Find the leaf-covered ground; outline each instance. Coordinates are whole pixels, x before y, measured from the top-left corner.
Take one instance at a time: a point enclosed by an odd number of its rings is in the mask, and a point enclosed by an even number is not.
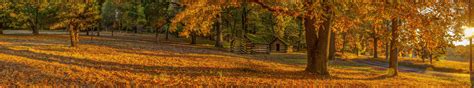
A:
[[[330,64],[330,70],[331,76],[324,77],[304,72],[303,72],[305,64],[304,54],[283,54],[261,55],[244,55],[229,53],[224,51],[213,49],[207,49],[211,46],[201,45],[189,45],[183,42],[164,42],[158,43],[154,42],[152,36],[145,37],[135,36],[105,37],[97,37],[81,36],[81,45],[77,48],[73,48],[69,47],[68,35],[0,35],[0,85],[9,86],[24,86],[33,85],[42,86],[47,85],[51,86],[64,85],[89,86],[199,86],[278,86],[282,87],[291,86],[349,86],[353,87],[400,86],[410,86],[414,87],[427,86],[432,86],[465,87],[469,86],[469,80],[466,76],[423,74],[406,72],[402,72],[400,76],[396,77],[390,77],[384,76],[386,71],[376,67],[348,61],[332,61]]]

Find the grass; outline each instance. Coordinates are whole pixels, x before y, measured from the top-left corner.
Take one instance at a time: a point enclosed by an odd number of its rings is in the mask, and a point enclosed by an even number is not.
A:
[[[211,85],[216,86],[277,86],[281,87],[294,86],[311,86],[334,87],[353,86],[360,87],[397,86],[409,86],[413,87],[428,86],[452,86],[465,87],[469,86],[469,78],[461,76],[442,76],[430,74],[406,73],[402,72],[399,77],[389,77],[385,76],[386,71],[377,69],[373,67],[348,61],[333,61],[329,64],[331,76],[320,76],[304,72],[305,62],[306,64],[305,55],[300,53],[293,54],[245,55],[235,54],[213,49],[207,45],[191,45],[178,41],[155,43],[152,36],[130,36],[108,37],[97,37],[81,36],[81,43],[80,47],[74,48],[70,48],[67,35],[39,35],[35,36],[25,35],[0,35],[0,78],[0,85],[7,86],[27,86],[31,85],[42,86],[72,85],[83,86],[125,86],[129,85],[136,86],[207,86]]]

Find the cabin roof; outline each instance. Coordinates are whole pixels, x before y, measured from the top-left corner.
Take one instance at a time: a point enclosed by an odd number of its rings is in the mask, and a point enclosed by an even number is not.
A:
[[[286,45],[289,45],[289,43],[285,41],[278,37],[273,38],[275,39],[269,44],[273,44],[278,41],[279,41]]]
[[[252,43],[257,44],[271,44],[269,42],[265,41],[265,39],[261,37],[255,36],[257,35],[248,34],[244,37]]]

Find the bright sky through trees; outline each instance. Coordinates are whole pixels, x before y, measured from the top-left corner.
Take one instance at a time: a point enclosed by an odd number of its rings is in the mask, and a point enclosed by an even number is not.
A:
[[[469,37],[469,35],[473,35],[474,33],[474,28],[468,28],[464,27],[465,31],[464,29],[464,33],[465,37]],[[469,41],[467,39],[463,39],[463,40],[459,42],[455,42],[455,45],[469,45]]]

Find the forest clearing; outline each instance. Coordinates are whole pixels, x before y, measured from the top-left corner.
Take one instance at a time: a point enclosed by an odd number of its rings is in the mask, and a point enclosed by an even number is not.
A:
[[[352,87],[469,87],[474,88],[473,54],[474,25],[473,21],[474,0],[0,0],[0,87],[28,87],[32,86],[45,87],[164,87],[288,87]]]
[[[334,87],[351,86],[366,87],[389,86],[405,86],[410,87],[423,86],[468,87],[469,83],[468,74],[460,73],[421,73],[405,71],[402,70],[400,76],[394,77],[386,76],[387,71],[382,67],[360,63],[349,60],[335,60],[330,62],[329,70],[333,75],[326,77],[304,72],[305,55],[297,53],[292,54],[248,55],[241,55],[213,49],[211,47],[203,45],[191,46],[187,43],[183,42],[162,42],[158,44],[151,40],[144,40],[146,36],[142,37],[132,36],[107,37],[87,36],[82,37],[81,47],[73,48],[69,47],[68,39],[67,35],[56,34],[48,35],[23,35],[0,35],[0,77],[0,85],[15,85],[20,86],[35,85],[39,86],[43,85],[52,86],[85,86],[89,85],[104,86],[115,86],[119,85],[144,86],[209,86],[213,85],[224,86],[274,86],[278,87],[293,86],[319,86]]]

